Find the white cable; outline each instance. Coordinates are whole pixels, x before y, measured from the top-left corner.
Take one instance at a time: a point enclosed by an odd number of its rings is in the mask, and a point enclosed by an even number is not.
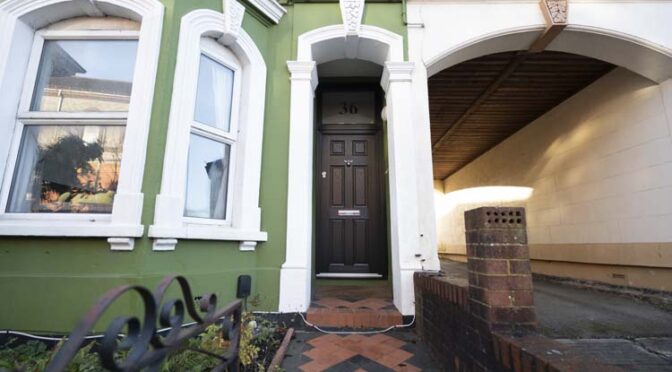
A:
[[[382,330],[368,331],[330,331],[321,329],[320,327],[308,321],[301,312],[298,312],[304,323],[310,327],[314,328],[320,332],[327,334],[376,334],[389,332],[391,330],[399,328],[406,328],[412,326],[416,318],[415,314],[409,324],[394,325]],[[57,338],[53,337],[40,336],[24,332],[8,330],[1,330],[0,334],[24,336],[33,339],[47,341],[55,341],[68,340],[68,337]],[[89,340],[90,339],[96,339],[104,337],[103,334],[87,336],[83,339]],[[196,322],[191,322],[180,325],[182,328],[196,324]],[[158,330],[157,333],[165,332],[173,327],[169,327]],[[125,335],[119,335],[123,337]]]
[[[56,341],[67,340],[70,338],[68,337],[57,338],[53,337],[39,336],[32,334],[18,331],[6,330],[1,330],[0,334],[24,336],[32,339],[48,341]],[[92,339],[96,339],[104,337],[103,333],[98,335],[90,335],[83,338],[87,340]],[[165,332],[166,331],[172,329],[172,327],[168,327],[161,329],[157,330],[157,333]],[[181,328],[189,326],[196,324],[196,322],[186,323],[181,325]],[[126,335],[121,334],[118,336],[123,337]]]
[[[307,321],[303,314],[300,312],[298,313],[303,320],[305,324],[309,326],[314,328],[320,332],[327,334],[338,334],[353,335],[360,334],[358,335],[374,334],[378,334],[385,333],[391,330],[399,328],[404,328],[412,326],[415,321],[416,317],[414,314],[410,323],[407,324],[395,325],[382,330],[368,331],[329,331],[321,329],[320,327],[314,324]]]

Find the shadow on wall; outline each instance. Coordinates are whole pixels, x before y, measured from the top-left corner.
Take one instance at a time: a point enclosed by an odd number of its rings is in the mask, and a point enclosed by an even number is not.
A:
[[[489,186],[468,188],[446,193],[444,193],[442,183],[438,180],[435,184],[435,206],[437,217],[438,229],[439,253],[465,255],[466,249],[464,223],[464,212],[473,209],[484,206],[507,207],[525,207],[526,201],[533,195],[534,189],[529,187],[515,186]]]

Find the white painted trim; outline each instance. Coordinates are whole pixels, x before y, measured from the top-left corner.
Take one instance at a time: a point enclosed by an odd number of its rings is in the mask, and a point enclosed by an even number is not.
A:
[[[267,241],[267,233],[259,231],[249,231],[238,229],[232,229],[225,225],[218,226],[206,225],[202,225],[191,223],[184,223],[185,226],[180,228],[162,227],[154,225],[150,234],[151,237],[170,237],[180,239],[211,240],[253,241]]]
[[[409,16],[415,21],[422,21],[426,27],[409,32],[409,55],[411,59],[422,62],[426,67],[429,77],[458,63],[492,53],[527,49],[545,28],[545,23],[537,3],[511,2],[522,15],[515,19],[512,13],[500,14],[505,2],[496,1],[487,3],[446,2],[441,4],[417,2],[409,3]],[[547,50],[578,54],[602,60],[628,69],[659,83],[672,77],[672,40],[662,27],[655,26],[663,24],[670,14],[669,1],[621,1],[622,5],[604,1],[581,1],[571,0],[568,27],[548,46]],[[463,39],[459,37],[444,38],[443,35],[455,35],[465,23],[469,25],[469,31]],[[444,15],[455,14],[461,19],[444,19]],[[656,19],[647,19],[657,12]]]
[[[14,220],[10,221],[3,221],[0,225],[0,235],[19,236],[38,236],[61,237],[142,237],[144,228],[136,225],[114,225],[107,223],[100,223],[92,222],[88,223],[73,221],[33,221],[28,222],[20,220]]]
[[[265,100],[266,66],[262,56],[251,37],[242,29],[237,35],[230,34],[226,36],[225,15],[211,10],[195,10],[184,16],[181,22],[176,70],[172,101],[178,103],[171,106],[161,191],[156,200],[154,223],[149,229],[149,236],[155,239],[154,250],[174,250],[178,239],[225,240],[242,242],[239,249],[249,251],[253,242],[267,241],[267,233],[261,231],[261,211],[259,207],[259,197]],[[229,200],[231,208],[231,221],[200,221],[196,219],[183,217],[185,196],[184,183],[186,175],[190,125],[193,121],[199,61],[201,52],[201,40],[205,36],[219,41],[226,40],[229,46],[219,45],[233,53],[241,66],[241,78],[237,136],[232,137],[236,142],[235,170],[231,178],[233,195]]]
[[[280,279],[279,310],[283,312],[305,312],[310,305],[311,287],[312,240],[313,192],[313,109],[314,91],[317,85],[316,62],[310,61],[287,61],[290,74],[291,85],[290,96],[290,122],[288,176],[286,256],[281,269]]]
[[[113,251],[132,251],[134,248],[134,244],[135,240],[132,238],[116,238],[112,237],[107,239],[107,240],[110,245],[110,249]]]
[[[287,11],[281,4],[274,0],[248,0],[249,3],[270,19],[273,23],[278,24],[279,22]]]
[[[239,118],[241,93],[242,67],[233,53],[213,39],[208,37],[202,37],[200,41],[199,67],[196,72],[196,78],[191,81],[192,86],[182,88],[186,89],[180,92],[184,100],[180,101],[182,105],[186,105],[184,113],[191,111],[190,130],[182,140],[179,145],[187,145],[187,155],[190,144],[190,133],[230,146],[228,170],[228,179],[225,218],[224,220],[201,218],[187,217],[182,213],[183,222],[186,224],[223,226],[229,228],[232,224],[232,201],[235,197],[236,161],[237,141],[239,126]],[[221,65],[232,70],[234,74],[229,121],[229,130],[225,131],[196,121],[194,115],[196,104],[195,99],[197,95],[200,70],[200,59],[202,55],[206,56]],[[236,41],[231,34],[226,39]],[[181,193],[186,195],[186,189],[182,188]],[[187,122],[186,116],[181,122]],[[239,29],[235,35],[239,36]],[[180,186],[185,186],[184,182]],[[225,39],[221,36],[220,40]]]
[[[141,23],[140,32],[119,32],[119,37],[127,38],[137,34],[138,40],[138,49],[124,143],[124,160],[121,167],[119,183],[112,213],[108,221],[103,224],[104,219],[96,220],[95,224],[53,221],[47,225],[39,218],[33,220],[13,219],[1,210],[0,214],[4,215],[0,224],[0,235],[63,236],[137,237],[142,235],[141,219],[143,196],[141,192],[154,91],[159,56],[164,7],[158,0],[96,0],[92,3],[83,1],[75,3],[65,0],[6,0],[0,4],[0,59],[0,91],[4,92],[0,108],[0,174],[9,177],[7,166],[10,162],[9,142],[16,128],[17,111],[27,74],[35,32],[51,23],[74,17],[107,15],[133,19]],[[47,36],[59,34],[69,37],[74,36],[62,31],[44,31]]]
[[[368,273],[320,273],[315,275],[318,278],[341,278],[354,279],[361,278],[365,279],[378,278],[382,278],[382,274]]]
[[[414,314],[412,275],[405,274],[422,268],[416,256],[421,234],[418,222],[418,211],[422,209],[417,198],[418,190],[414,178],[407,175],[415,175],[415,141],[407,140],[413,137],[411,87],[413,64],[404,61],[403,40],[401,36],[377,27],[362,25],[357,36],[359,47],[355,49],[348,46],[345,28],[341,25],[332,25],[312,30],[298,37],[297,61],[287,61],[291,76],[289,159],[286,260],[281,269],[279,310],[283,312],[306,311],[310,304],[312,263],[313,144],[314,130],[313,114],[314,92],[318,82],[316,64],[344,58],[354,58],[367,60],[386,67],[382,83],[387,95],[389,180],[390,184],[391,246],[392,278],[395,304],[404,315]]]
[[[257,241],[242,241],[240,244],[240,248],[239,246],[240,251],[255,251],[258,243]]]

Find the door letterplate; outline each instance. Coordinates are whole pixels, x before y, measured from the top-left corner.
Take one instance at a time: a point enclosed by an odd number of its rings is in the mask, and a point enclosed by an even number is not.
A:
[[[338,216],[360,216],[361,213],[360,210],[338,210]]]

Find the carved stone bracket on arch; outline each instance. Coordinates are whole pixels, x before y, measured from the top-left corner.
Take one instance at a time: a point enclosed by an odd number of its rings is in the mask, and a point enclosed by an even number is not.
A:
[[[219,39],[220,43],[226,46],[229,46],[235,43],[239,36],[245,12],[245,7],[236,0],[223,0],[224,27],[223,34]]]
[[[568,24],[568,0],[541,0],[539,4],[546,22],[546,27],[544,31],[532,44],[529,49],[529,52],[534,53],[542,52],[565,28]]]
[[[548,26],[555,25],[566,25],[568,21],[568,0],[541,0],[540,5]]]
[[[356,57],[357,51],[359,44],[359,37],[362,21],[365,3],[365,0],[340,0],[340,8],[345,32],[346,50],[346,57],[351,59]]]

